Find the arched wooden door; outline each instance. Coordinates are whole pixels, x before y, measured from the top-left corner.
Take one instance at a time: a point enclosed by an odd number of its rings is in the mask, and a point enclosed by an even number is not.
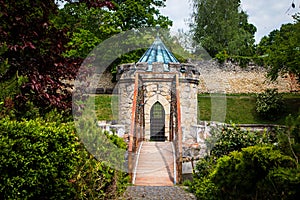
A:
[[[150,140],[153,141],[165,141],[165,111],[162,105],[158,102],[156,102],[152,107],[150,112],[150,130],[151,128],[150,136]]]

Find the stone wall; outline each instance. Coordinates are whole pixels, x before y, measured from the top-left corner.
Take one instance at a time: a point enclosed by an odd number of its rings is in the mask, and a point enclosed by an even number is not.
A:
[[[279,92],[300,91],[300,85],[295,82],[289,75],[280,76],[277,81],[273,82],[266,78],[267,74],[267,69],[253,65],[243,68],[230,62],[222,65],[212,61],[204,61],[195,63],[197,67],[201,74],[200,78],[199,93],[212,93],[216,92],[237,93],[261,93],[266,89],[277,88]]]
[[[252,65],[245,68],[242,68],[230,62],[221,65],[216,62],[212,61],[204,61],[198,62],[191,63],[196,65],[197,69],[200,73],[199,93],[203,93],[216,92],[223,91],[227,93],[260,93],[269,88],[277,88],[281,92],[300,91],[300,86],[293,80],[287,75],[279,77],[277,81],[271,82],[266,78],[267,72],[265,68]],[[112,76],[110,72],[106,72],[100,77],[100,81],[98,85],[94,85],[93,87],[102,88],[105,90],[107,88],[114,88],[116,84],[111,82]]]

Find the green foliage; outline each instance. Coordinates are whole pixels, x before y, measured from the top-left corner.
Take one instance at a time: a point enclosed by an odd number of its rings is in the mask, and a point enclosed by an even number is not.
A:
[[[223,51],[221,51],[215,55],[215,57],[218,61],[219,63],[223,63],[229,59],[229,56],[225,50]]]
[[[91,7],[84,3],[67,3],[52,20],[57,27],[62,28],[68,28],[71,40],[67,45],[69,49],[64,56],[73,57],[79,56],[77,57],[85,58],[88,54],[94,48],[100,43],[116,34],[126,31],[134,29],[154,26],[158,24],[164,28],[168,28],[172,23],[168,18],[160,14],[158,7],[164,7],[165,0],[148,0],[146,1],[128,0],[126,1],[112,1],[114,4],[114,8],[95,7]]]
[[[253,63],[258,64],[256,65],[263,66],[264,64],[264,60],[263,58],[256,55],[250,56],[246,56],[232,55],[228,55],[226,51],[224,51],[226,50],[222,51],[217,54],[216,53],[215,59],[221,64],[229,60],[234,63],[238,63],[237,64],[242,67],[247,67],[248,64],[252,62]]]
[[[199,179],[199,180],[204,178],[208,176],[212,172],[214,168],[213,166],[216,160],[212,157],[210,156],[206,156],[198,161],[196,167],[196,172],[198,172],[194,174],[194,179]]]
[[[74,32],[72,36],[71,40],[67,45],[70,50],[63,54],[66,57],[75,57],[84,58],[102,41],[97,37],[94,34],[88,30],[82,29],[78,29],[78,32]]]
[[[120,193],[124,191],[128,181],[128,176],[124,173],[111,168],[103,162],[99,162],[92,156],[86,150],[79,140],[76,134],[74,124],[70,122],[66,123],[62,123],[63,119],[59,119],[60,114],[56,112],[57,122],[52,121],[55,111],[48,114],[50,118],[46,121],[39,118],[32,120],[15,121],[8,118],[4,118],[0,120],[0,158],[0,169],[1,173],[0,182],[0,198],[3,199],[109,199],[116,198]],[[123,141],[115,136],[109,136],[114,143],[122,148],[126,148]]]
[[[276,36],[279,32],[279,30],[272,30],[274,31],[270,32],[268,36],[264,36],[261,40],[257,47],[257,54],[262,56],[267,55],[271,45],[275,42],[275,38]]]
[[[283,75],[287,73],[297,77],[299,82],[300,74],[300,47],[299,49],[300,38],[299,34],[300,28],[300,23],[297,19],[297,15],[294,16],[295,23],[291,24],[285,24],[281,26],[280,30],[275,30],[271,32],[268,36],[263,37],[258,46],[257,51],[258,55],[264,56],[264,60],[267,66],[269,66],[269,70],[268,75],[271,80],[277,80],[278,76]]]
[[[240,10],[240,0],[219,1],[211,0],[194,0],[193,24],[190,25],[194,34],[194,40],[207,50],[207,52],[214,58],[217,54],[226,50],[227,54],[231,55],[240,56],[252,56],[254,53],[254,35],[256,31],[256,27],[253,25],[248,23],[248,16],[245,12]]]
[[[280,151],[268,146],[250,146],[252,147],[243,148],[240,152],[234,151],[214,161],[211,156],[201,160],[197,164],[196,171],[191,189],[198,199],[292,199],[299,193],[298,190],[300,182],[300,174],[296,163],[291,157],[283,155]]]
[[[110,134],[109,132],[105,131],[104,132],[105,136],[115,145],[119,148],[125,150],[127,149],[127,145],[124,141],[123,138],[121,138],[114,134]]]
[[[193,181],[190,187],[191,191],[196,195],[198,199],[294,199],[299,196],[300,178],[300,173],[298,157],[299,155],[299,131],[300,117],[295,117],[289,116],[286,120],[286,126],[271,132],[257,133],[247,131],[243,131],[233,125],[232,127],[215,128],[211,133],[211,137],[207,140],[207,144],[210,154],[204,158],[200,159],[197,163]]]
[[[168,18],[160,14],[159,8],[164,7],[166,0],[127,0],[125,1],[115,1],[116,5],[116,11],[110,14],[114,22],[114,26],[120,27],[122,31],[130,30],[134,28],[140,28],[145,27],[154,26],[158,24],[164,28],[168,28],[172,23]]]
[[[214,128],[211,133],[211,137],[209,137],[206,141],[208,147],[210,151],[210,155],[214,157],[220,158],[224,155],[228,155],[230,152],[235,151],[240,151],[241,149],[249,146],[253,146],[259,144],[264,144],[273,143],[276,141],[275,137],[272,132],[268,132],[266,131],[262,134],[261,135],[258,131],[257,133],[246,130],[242,130],[234,124],[233,123],[232,127],[223,126],[222,128]]]
[[[6,75],[9,70],[10,70],[10,66],[7,58],[0,57],[0,92],[1,90],[0,97],[0,107],[1,113],[0,111],[0,116],[3,115],[9,114],[12,110],[14,106],[13,100],[12,100],[14,96],[20,93],[20,89],[21,85],[27,81],[27,80],[26,76],[20,76],[17,70],[12,76],[8,76]],[[0,47],[0,56],[5,53],[8,49],[6,43],[2,43]]]
[[[287,168],[296,168],[296,164],[293,159],[287,156],[282,155],[280,151],[271,149],[273,147],[263,147],[256,146],[252,147],[245,148],[240,152],[233,152],[228,155],[223,157],[218,160],[214,171],[210,175],[212,181],[220,188],[222,188],[222,194],[225,198],[244,199],[250,199],[256,196],[258,188],[257,189],[258,183],[262,182],[268,175],[272,171],[280,167]],[[281,194],[283,188],[278,188],[277,194]],[[264,192],[265,188],[259,188],[259,191]]]
[[[182,184],[184,186],[191,186],[192,182],[189,180],[184,180]]]
[[[292,117],[290,114],[286,119],[286,127],[277,130],[278,146],[281,151],[287,155],[291,156],[295,159],[297,163],[299,163],[300,149],[300,114],[296,117]]]
[[[143,48],[141,49],[134,50],[120,56],[115,60],[114,61],[109,67],[111,70],[113,76],[113,80],[114,82],[117,74],[117,66],[121,64],[130,63],[135,63],[142,57],[146,50],[146,49]]]
[[[257,95],[256,106],[256,110],[260,116],[266,119],[271,119],[269,120],[278,119],[281,115],[282,110],[283,112],[284,105],[283,98],[282,94],[279,94],[277,90],[278,89],[267,89],[265,92]]]
[[[285,168],[279,167],[279,168],[272,170],[269,171],[269,173],[265,179],[257,184],[257,187],[258,199],[296,199],[299,197],[300,193],[299,189],[300,187],[300,168]]]
[[[276,141],[272,132],[265,132],[262,134],[241,129],[233,124],[231,127],[224,126],[220,128],[213,128],[211,132],[211,136],[206,140],[206,144],[209,152],[208,156],[198,161],[196,167],[196,172],[194,175],[194,182],[191,187],[191,189],[196,195],[200,199],[220,199],[221,195],[219,188],[223,188],[217,185],[217,181],[211,180],[211,174],[215,173],[216,164],[219,162],[219,158],[224,159],[229,158],[224,156],[232,155],[230,154],[235,151],[240,151],[244,148],[250,146],[259,145],[257,144],[264,145]],[[237,163],[233,163],[233,165]]]
[[[129,181],[129,176],[123,172],[109,167],[104,163],[98,161],[86,151],[82,151],[81,154],[81,159],[79,162],[79,167],[77,173],[71,181],[74,182],[74,185],[76,192],[74,199],[115,199],[118,197],[125,191]]]
[[[53,122],[44,122],[39,119],[27,121],[12,121],[7,118],[0,120],[0,130],[1,162],[0,166],[1,168],[0,189],[1,199],[41,199],[45,198],[56,199],[70,199],[76,192],[70,181],[75,174],[79,155],[76,149],[81,145],[76,139],[74,127],[72,124],[61,124]]]
[[[204,178],[197,181],[194,181],[192,188],[192,191],[198,199],[205,200],[217,200],[221,199],[220,192],[220,188],[216,186],[216,184],[211,181],[212,180],[208,178]]]
[[[300,79],[300,70],[299,66],[300,62],[300,49],[298,44],[300,43],[300,38],[299,34],[300,28],[300,22],[295,24],[291,24],[283,25],[280,30],[280,33],[276,35],[274,44],[270,47],[268,63],[271,67],[269,73],[271,80],[275,80],[278,76],[278,75],[286,73],[295,74]]]
[[[81,139],[88,151],[96,158],[102,162],[105,162],[109,166],[121,170],[125,171],[124,165],[125,159],[124,161],[124,156],[126,152],[126,145],[123,140],[115,135],[110,135],[104,131],[100,130],[97,124],[97,119],[95,111],[95,100],[94,96],[90,96],[86,101],[81,102],[81,105],[84,109],[79,113],[74,116],[76,130],[78,135]]]

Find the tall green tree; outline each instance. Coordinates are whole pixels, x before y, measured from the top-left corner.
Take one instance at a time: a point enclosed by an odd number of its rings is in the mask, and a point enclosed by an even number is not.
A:
[[[276,32],[275,36],[269,35],[268,39],[272,42],[268,44],[270,46],[265,46],[266,50],[266,63],[269,67],[269,72],[268,74],[271,80],[276,80],[278,76],[284,74],[288,73],[291,78],[297,78],[299,83],[300,81],[300,33],[299,35],[300,30],[300,26],[299,15],[294,15],[295,23],[291,23],[282,25],[279,31]],[[258,46],[263,46],[263,39]]]
[[[256,27],[253,25],[248,23],[248,15],[240,9],[241,0],[193,0],[194,9],[192,19],[193,23],[190,24],[194,36],[194,40],[207,50],[209,54],[214,57],[220,52],[226,52],[226,54],[238,56],[248,56],[254,54],[254,35],[256,31]]]
[[[166,16],[161,15],[158,8],[165,6],[165,0],[116,0],[110,2],[109,6],[100,7],[96,6],[92,6],[86,1],[81,1],[77,2],[69,1],[69,3],[65,4],[64,8],[59,11],[59,15],[54,18],[54,23],[61,28],[65,27],[68,28],[71,41],[69,44],[69,50],[66,55],[68,56],[85,58],[90,51],[98,44],[104,40],[112,36],[121,32],[139,28],[148,27],[159,25],[164,28],[168,28],[172,23]]]
[[[270,48],[270,47],[275,41],[275,37],[279,32],[280,31],[276,29],[276,30],[271,31],[268,36],[266,36],[262,37],[262,38],[257,47],[257,54],[260,56],[266,56],[264,55],[268,53],[267,52]]]

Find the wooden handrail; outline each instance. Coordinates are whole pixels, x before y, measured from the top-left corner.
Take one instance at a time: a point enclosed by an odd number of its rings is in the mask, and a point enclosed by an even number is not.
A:
[[[136,73],[135,76],[134,93],[133,97],[133,101],[131,117],[131,125],[129,137],[129,144],[128,151],[131,152],[133,151],[133,143],[135,128],[135,117],[137,105],[138,86],[138,73]]]
[[[134,159],[135,159],[133,155],[133,150],[134,140],[135,134],[134,136],[135,130],[135,119],[137,103],[138,87],[138,74],[136,74],[135,77],[134,91],[133,102],[131,117],[131,124],[129,136],[128,154],[128,169],[129,175],[131,179],[131,183],[133,180],[133,167]]]
[[[177,122],[178,130],[176,140],[177,138],[177,149],[176,147],[177,155],[177,175],[178,183],[181,183],[182,181],[182,135],[181,118],[181,110],[179,86],[179,78],[177,74],[176,75],[176,99],[177,103],[176,104],[177,118]]]

